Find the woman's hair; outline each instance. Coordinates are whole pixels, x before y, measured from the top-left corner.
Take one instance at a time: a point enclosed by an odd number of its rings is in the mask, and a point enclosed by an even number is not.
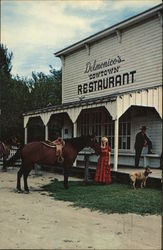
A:
[[[106,138],[105,136],[101,138],[101,145],[102,147],[102,143],[106,143],[106,145],[108,145],[108,141],[107,136]]]
[[[103,141],[107,142],[108,142],[108,141],[107,137],[103,136],[105,137],[102,137],[101,141],[102,141],[105,142]]]

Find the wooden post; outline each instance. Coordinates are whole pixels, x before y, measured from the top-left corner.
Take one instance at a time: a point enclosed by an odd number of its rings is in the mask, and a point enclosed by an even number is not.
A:
[[[73,137],[77,137],[77,122],[74,122],[73,125]]]
[[[77,137],[77,122],[74,122],[73,125],[73,137]],[[75,160],[73,165],[76,167],[77,165],[77,161]]]
[[[114,137],[115,135],[114,142],[114,169],[113,167],[114,171],[117,171],[118,159],[118,145],[119,131],[119,119],[117,118],[116,117],[114,125],[115,127],[115,133]]]
[[[27,127],[25,127],[25,132],[24,130],[25,134],[24,139],[24,143],[27,144],[27,134],[28,130],[27,132]]]
[[[89,155],[87,154],[84,155],[85,168],[84,181],[86,183],[88,183],[89,171],[88,166],[89,168]]]
[[[48,125],[49,124],[45,125],[45,141],[49,140],[48,139]]]

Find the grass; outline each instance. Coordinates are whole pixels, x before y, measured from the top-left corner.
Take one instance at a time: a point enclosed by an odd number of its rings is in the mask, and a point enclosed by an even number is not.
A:
[[[64,189],[63,185],[63,181],[53,180],[50,185],[43,186],[44,190],[49,191],[51,196],[52,196],[57,200],[67,201],[72,202],[72,206],[83,208],[88,208],[91,210],[97,210],[97,211],[109,214],[114,213],[134,213],[144,215],[150,214],[151,215],[162,215],[162,195],[160,190],[148,188],[132,190],[128,185],[122,184],[118,184],[114,183],[110,185],[100,185],[93,183],[84,186],[82,182],[74,181],[69,181],[69,190]]]

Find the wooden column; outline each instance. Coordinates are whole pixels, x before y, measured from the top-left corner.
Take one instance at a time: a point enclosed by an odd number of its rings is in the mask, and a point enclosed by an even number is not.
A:
[[[48,139],[48,125],[49,124],[45,125],[45,141],[49,140]]]
[[[74,122],[73,125],[73,137],[77,137],[77,122]]]
[[[73,137],[77,137],[77,122],[74,122],[73,125]],[[73,165],[76,166],[77,166],[77,162],[76,159]]]
[[[114,143],[114,169],[113,167],[114,171],[117,171],[118,161],[118,145],[119,131],[119,119],[117,119],[119,118],[115,119],[115,123],[114,124],[115,128]]]
[[[24,136],[24,143],[27,144],[27,134],[28,130],[27,132],[27,127],[23,128],[25,129],[24,132],[25,133]]]

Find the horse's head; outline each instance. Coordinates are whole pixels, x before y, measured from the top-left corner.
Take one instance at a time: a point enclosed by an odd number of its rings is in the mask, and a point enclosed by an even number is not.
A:
[[[7,140],[6,138],[5,144],[11,146],[15,146],[19,145],[19,141],[17,137],[16,136],[13,136],[9,137]]]
[[[98,143],[95,135],[88,135],[87,137],[86,135],[87,145],[87,146],[91,147],[95,152],[96,155],[99,155],[100,153],[101,148],[100,147],[99,143]]]

